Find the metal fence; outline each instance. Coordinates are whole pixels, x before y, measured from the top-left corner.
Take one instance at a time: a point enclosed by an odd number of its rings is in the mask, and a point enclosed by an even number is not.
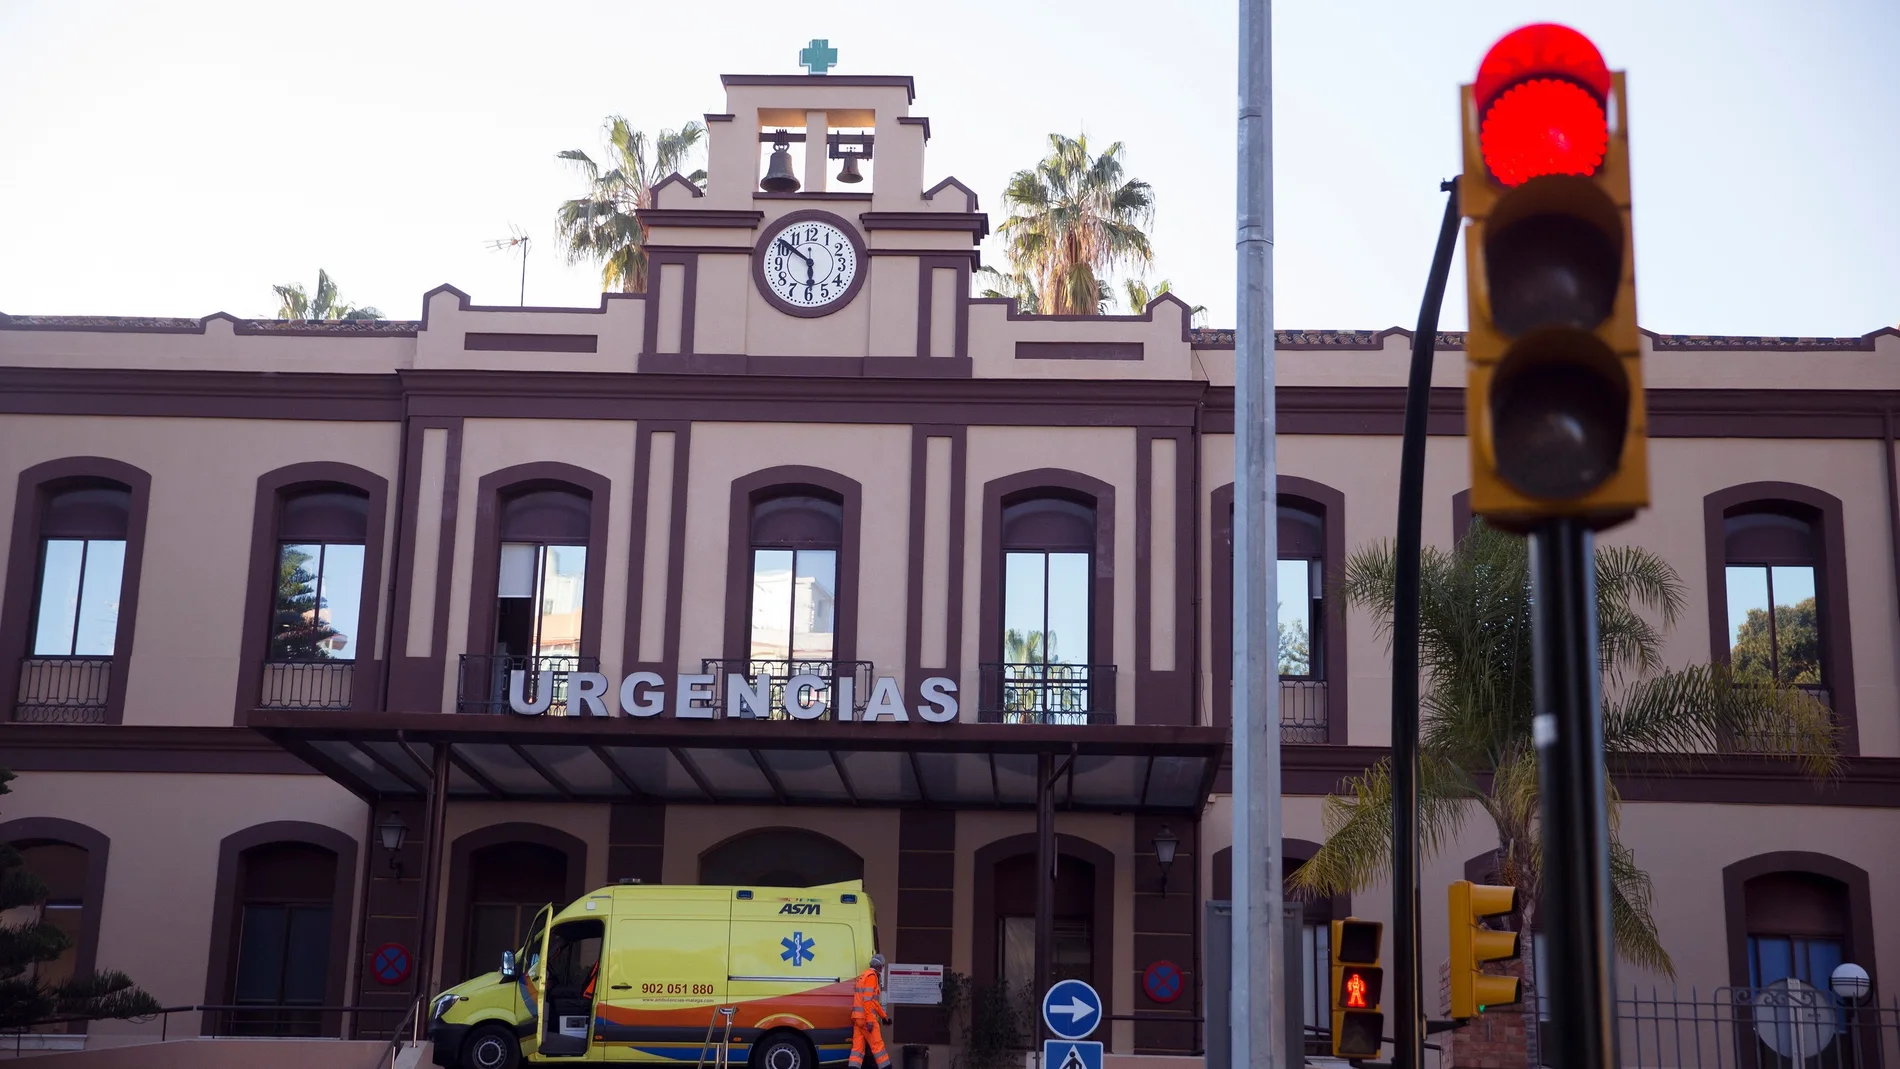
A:
[[[1312,678],[1282,678],[1280,680],[1280,701],[1281,739],[1283,743],[1299,743],[1322,744],[1328,742],[1328,694],[1326,681]]]
[[[979,664],[979,721],[984,723],[1115,724],[1117,666],[1055,663],[988,662]]]
[[[319,709],[348,710],[352,707],[355,663],[350,661],[266,661],[262,667],[259,709]]]
[[[1848,1002],[1827,991],[1794,980],[1759,988],[1721,987],[1705,997],[1693,989],[1687,997],[1655,988],[1617,1001],[1622,1064],[1659,1069],[1706,1066],[1721,1069],[1900,1069],[1900,997],[1884,1005],[1872,1001]]]
[[[524,672],[523,696],[526,702],[538,703],[542,696],[543,679],[549,689],[547,715],[556,716],[567,715],[567,685],[570,672],[598,672],[598,658],[573,656],[464,655],[460,658],[457,692],[457,711],[465,713],[501,713],[509,711],[510,676],[515,670]]]
[[[823,685],[815,697],[826,704],[822,715],[803,719],[835,720],[839,694],[838,681],[842,679],[851,681],[850,698],[854,720],[864,711],[870,698],[875,678],[873,662],[799,659],[738,659],[702,658],[702,674],[714,676],[711,704],[721,717],[726,715],[727,676],[741,675],[755,682],[761,675],[770,677],[769,719],[796,719],[787,712],[786,686],[789,680],[801,676],[817,677]],[[816,708],[812,696],[806,692],[807,710]]]
[[[39,723],[104,723],[106,716],[113,658],[60,657],[30,657],[22,659],[19,686],[13,717],[16,722]]]

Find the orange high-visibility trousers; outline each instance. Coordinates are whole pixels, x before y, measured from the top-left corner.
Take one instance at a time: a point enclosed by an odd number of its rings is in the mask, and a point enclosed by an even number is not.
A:
[[[851,1054],[849,1060],[850,1069],[862,1069],[867,1045],[873,1058],[876,1069],[890,1069],[890,1059],[882,1039],[879,1023],[876,1019],[859,1019],[853,1021]]]

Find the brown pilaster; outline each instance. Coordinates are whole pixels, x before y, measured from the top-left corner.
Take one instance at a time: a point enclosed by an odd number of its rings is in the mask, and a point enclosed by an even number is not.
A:
[[[662,883],[666,807],[662,804],[617,803],[611,806],[607,863],[607,879],[614,884],[629,879],[645,884]]]
[[[363,916],[356,953],[356,989],[350,1003],[379,1011],[354,1015],[352,1028],[357,1038],[388,1040],[411,1002],[419,996],[418,986],[426,970],[422,967],[422,894],[428,834],[427,805],[422,799],[383,800],[371,809],[365,843],[367,858]],[[379,982],[370,965],[379,948],[392,943],[408,948],[411,964],[410,976],[394,985]],[[393,855],[383,849],[376,828],[393,813],[408,826],[403,847]]]
[[[1188,1054],[1197,1048],[1196,1024],[1199,956],[1195,933],[1199,898],[1195,888],[1198,865],[1198,821],[1143,816],[1135,818],[1134,849],[1134,938],[1133,1007],[1136,1014],[1179,1016],[1183,1021],[1139,1020],[1135,1023],[1134,1054]],[[1171,1002],[1157,1002],[1149,997],[1142,983],[1145,970],[1156,961],[1171,961],[1182,973],[1180,995]],[[1152,841],[1164,825],[1179,839],[1175,858],[1167,873],[1165,891]]]
[[[956,813],[952,811],[904,810],[900,815],[898,850],[898,895],[895,945],[884,950],[891,962],[949,965],[952,959]],[[895,1007],[893,1039],[911,1043],[945,1044],[951,1042],[948,1025],[939,1009],[924,1007]]]

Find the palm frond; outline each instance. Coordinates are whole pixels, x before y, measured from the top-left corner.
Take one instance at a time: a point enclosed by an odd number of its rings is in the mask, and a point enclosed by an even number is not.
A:
[[[1392,845],[1390,761],[1385,759],[1346,783],[1347,794],[1328,796],[1325,805],[1326,841],[1291,879],[1294,887],[1316,897],[1358,891],[1389,878]],[[1470,802],[1478,795],[1474,785],[1459,769],[1431,755],[1421,755],[1419,793],[1421,851],[1428,856],[1436,853],[1461,827]]]
[[[1662,944],[1652,911],[1653,892],[1651,878],[1636,864],[1633,852],[1612,837],[1610,845],[1610,919],[1615,948],[1619,956],[1630,963],[1673,979],[1675,974],[1671,958]]]
[[[1737,681],[1725,665],[1697,665],[1669,671],[1636,682],[1602,702],[1606,751],[1662,755],[1688,764],[1701,755],[1721,751],[1754,753],[1797,761],[1810,776],[1829,778],[1840,769],[1840,729],[1827,707],[1799,687]]]

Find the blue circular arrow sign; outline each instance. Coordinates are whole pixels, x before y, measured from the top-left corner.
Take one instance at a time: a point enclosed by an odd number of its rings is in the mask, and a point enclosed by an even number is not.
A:
[[[1085,1038],[1099,1025],[1102,1015],[1102,1002],[1098,993],[1085,981],[1066,979],[1053,984],[1044,996],[1041,1006],[1042,1017],[1050,1032],[1063,1039],[1076,1040]]]

